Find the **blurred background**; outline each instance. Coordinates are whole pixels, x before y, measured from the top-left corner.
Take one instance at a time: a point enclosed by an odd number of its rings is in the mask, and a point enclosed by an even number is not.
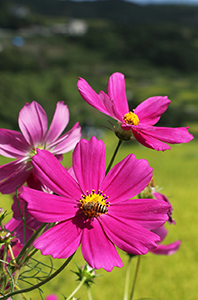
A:
[[[117,162],[132,151],[139,158],[146,158],[154,169],[154,174],[157,184],[163,188],[162,193],[166,194],[175,209],[173,215],[177,225],[168,226],[169,234],[164,243],[170,243],[178,239],[182,240],[181,249],[171,257],[161,257],[149,254],[142,258],[140,270],[134,299],[145,298],[164,300],[196,300],[198,293],[198,264],[197,213],[198,209],[197,192],[197,171],[198,145],[196,140],[198,136],[198,1],[144,0],[125,1],[121,0],[79,1],[35,0],[0,0],[0,127],[18,130],[18,113],[26,102],[36,101],[41,104],[51,120],[57,101],[65,101],[70,110],[70,120],[67,130],[79,121],[83,131],[83,136],[89,138],[92,134],[105,139],[108,161],[117,142],[113,134],[100,125],[109,126],[106,116],[96,110],[83,101],[78,92],[76,85],[79,77],[86,79],[96,92],[105,91],[109,76],[115,72],[121,72],[125,75],[128,101],[131,109],[135,108],[139,103],[152,96],[167,95],[172,102],[167,111],[163,115],[157,125],[173,127],[190,126],[190,131],[196,138],[190,144],[172,146],[172,150],[164,153],[146,149],[137,144],[133,147],[131,143],[125,143],[117,158]],[[119,251],[125,265],[121,270],[116,268],[109,274],[102,270],[97,272],[103,276],[97,278],[96,283],[93,287],[93,300],[122,299],[127,256]],[[62,300],[61,294],[68,295],[76,284],[74,274],[65,272],[43,289],[45,293],[56,292]],[[10,206],[12,202],[11,196],[1,196],[0,204]],[[71,155],[67,154],[64,159],[65,166],[71,165]],[[84,263],[79,250],[76,259],[79,265]],[[87,299],[86,291],[77,295],[82,299]],[[38,294],[32,294],[32,299],[39,299]],[[1,157],[1,164],[8,162]],[[76,270],[74,262],[70,269]],[[132,272],[136,266],[134,261]]]

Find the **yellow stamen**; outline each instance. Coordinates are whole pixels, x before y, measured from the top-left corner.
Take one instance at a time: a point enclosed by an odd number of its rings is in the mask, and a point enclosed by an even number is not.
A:
[[[39,150],[45,149],[45,145],[39,145],[36,147],[31,149],[30,153],[29,154],[31,159],[34,155],[38,154],[37,153],[37,150],[35,149],[41,149]]]
[[[134,125],[138,125],[139,123],[139,119],[137,115],[133,112],[130,111],[129,113],[125,114],[123,118],[127,124]]]
[[[91,190],[93,191],[89,194],[87,190],[87,195],[82,195],[82,199],[80,201],[82,205],[81,208],[86,216],[91,217],[97,217],[101,215],[102,214],[106,214],[108,211],[107,207],[108,207],[110,202],[105,203],[108,198],[103,192],[99,190],[98,193],[95,193],[95,190]]]

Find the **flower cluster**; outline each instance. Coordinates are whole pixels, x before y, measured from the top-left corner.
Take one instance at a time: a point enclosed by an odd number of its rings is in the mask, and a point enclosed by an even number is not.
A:
[[[149,251],[158,254],[172,254],[179,249],[180,240],[166,246],[161,244],[167,232],[164,226],[164,222],[174,223],[172,216],[172,207],[167,198],[150,187],[153,174],[153,170],[145,159],[136,159],[135,154],[130,154],[113,166],[111,161],[106,171],[106,160],[105,145],[103,141],[93,137],[88,141],[81,138],[81,128],[77,122],[70,131],[61,135],[69,121],[69,112],[67,106],[62,102],[58,102],[52,122],[48,130],[47,114],[37,102],[27,103],[21,110],[18,121],[21,133],[12,130],[0,129],[0,154],[15,160],[0,167],[0,192],[8,194],[17,191],[13,198],[13,218],[5,225],[0,224],[3,230],[9,230],[13,238],[6,249],[12,252],[12,262],[11,269],[13,273],[17,270],[17,275],[12,281],[16,287],[19,270],[28,260],[33,247],[40,250],[43,255],[50,255],[54,258],[67,259],[71,257],[80,246],[84,259],[91,268],[91,276],[93,269],[103,268],[107,271],[111,271],[115,267],[122,267],[123,263],[116,248],[133,255],[143,255]],[[126,97],[124,75],[120,73],[114,73],[109,79],[107,86],[107,94],[101,91],[98,95],[84,79],[80,78],[77,85],[82,98],[95,108],[117,120],[119,125],[115,132],[119,140],[135,139],[146,147],[162,151],[171,148],[166,143],[172,144],[189,142],[193,137],[188,131],[188,127],[174,128],[155,127],[161,116],[171,102],[167,97],[151,97],[130,112]],[[66,169],[60,162],[63,154],[73,149],[72,165],[70,169]],[[10,259],[2,248],[2,257],[9,263]],[[1,292],[3,284],[9,289],[9,279],[2,280]],[[57,299],[56,295],[50,295],[45,299]]]

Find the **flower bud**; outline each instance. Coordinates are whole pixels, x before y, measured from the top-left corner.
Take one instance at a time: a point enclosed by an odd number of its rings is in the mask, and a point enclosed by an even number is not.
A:
[[[90,283],[94,283],[93,279],[97,276],[95,270],[88,265],[82,266],[81,268],[77,265],[78,270],[77,272],[71,271],[74,273],[78,276],[78,280],[81,281],[85,276],[86,278],[86,279],[84,283],[88,286],[90,286]]]
[[[119,128],[117,129],[116,127],[115,131],[115,135],[121,140],[128,141],[132,139],[133,135],[131,128],[129,129],[131,130],[123,130],[119,124]]]
[[[3,230],[0,230],[0,243],[9,243],[13,237],[12,236],[10,231],[5,229],[1,229]]]

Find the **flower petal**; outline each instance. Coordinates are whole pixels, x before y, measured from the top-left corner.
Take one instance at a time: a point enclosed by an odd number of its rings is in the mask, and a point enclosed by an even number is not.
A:
[[[119,107],[117,107],[113,100],[114,99],[109,98],[109,96],[102,91],[100,91],[99,94],[99,96],[102,102],[106,108],[106,109],[108,113],[108,115],[109,115],[113,118],[121,122],[123,121],[123,116],[119,110]]]
[[[28,241],[34,232],[36,230],[43,224],[32,217],[30,215],[26,220],[26,224],[25,226],[22,220],[20,221],[13,218],[6,224],[6,229],[11,230],[9,231],[14,231],[14,234],[18,240],[19,240],[21,245],[22,245],[28,242]],[[24,233],[25,231],[25,235]]]
[[[43,144],[44,139],[47,129],[48,123],[47,116],[44,110],[37,102],[33,101],[32,103],[26,103],[26,104],[21,110],[19,114],[19,126],[26,140],[31,146],[31,147],[36,148],[39,144]]]
[[[157,139],[149,135],[151,134],[146,134],[141,131],[137,132],[134,130],[132,130],[133,134],[137,141],[148,148],[154,149],[158,151],[163,151],[172,149],[171,148],[170,146],[162,142]]]
[[[168,245],[163,245],[161,244],[157,246],[158,247],[149,251],[153,253],[153,254],[162,255],[171,255],[175,253],[177,251],[178,251],[181,244],[181,241],[179,240],[175,242]]]
[[[160,240],[159,236],[137,224],[137,223],[132,220],[121,218],[117,219],[107,214],[101,218],[101,222],[105,232],[108,237],[117,247],[126,252],[136,255],[146,254],[149,250],[156,247],[156,242],[159,242]]]
[[[140,160],[136,159],[134,154],[130,154],[124,159],[113,167],[107,175],[102,184],[101,188],[109,198],[110,203],[117,203],[115,202],[126,200],[133,197],[142,191],[150,181],[152,177],[152,168],[148,166],[148,161],[141,159]]]
[[[108,81],[107,88],[107,93],[110,98],[111,99],[112,99],[115,105],[118,109],[120,114],[122,117],[123,118],[125,114],[129,112],[129,108],[126,96],[126,91],[124,75],[120,73],[116,72],[111,75]]]
[[[83,99],[89,104],[93,107],[104,113],[108,115],[110,115],[110,114],[107,110],[100,98],[98,94],[94,91],[88,83],[87,81],[82,78],[79,77],[79,79],[77,85],[79,92]]]
[[[4,129],[0,129],[0,154],[6,157],[15,158],[23,157],[27,155],[27,154],[30,150],[30,146],[29,146],[21,133],[16,131]]]
[[[64,196],[71,199],[80,199],[82,191],[81,192],[80,188],[76,182],[66,170],[54,156],[53,154],[46,150],[41,150],[37,149],[37,154],[33,156],[32,163],[34,167],[34,171],[40,181],[45,185],[52,191],[59,195]]]
[[[159,236],[160,238],[160,242],[164,240],[168,232],[166,228],[164,226],[160,226],[160,227],[153,229],[152,232],[153,232]]]
[[[118,203],[113,204],[108,207],[108,215],[110,215],[117,218],[128,219],[132,220],[137,224],[145,228],[150,230],[158,227],[162,225],[168,220],[168,216],[167,213],[169,209],[171,206],[165,202],[156,200],[157,199],[131,199],[133,200],[129,200]]]
[[[143,130],[142,129],[141,134],[148,135],[154,138],[167,143],[174,144],[182,143],[186,143],[190,141],[194,138],[188,131],[188,128],[190,127],[171,128],[165,127],[156,127],[154,126],[149,129]]]
[[[55,139],[56,140],[63,131],[67,125],[69,121],[69,111],[67,105],[66,106],[62,100],[61,102],[57,102],[56,109],[54,114],[53,119],[50,126],[46,136],[45,138],[45,142],[48,144],[52,143]]]
[[[34,245],[34,247],[41,250],[42,255],[50,255],[54,258],[66,258],[70,256],[76,251],[80,244],[82,233],[82,220],[78,217],[73,217],[75,218],[56,224],[55,226],[48,230],[44,233],[38,238],[36,240],[33,245]]]
[[[76,123],[71,130],[66,133],[52,143],[47,146],[46,149],[53,153],[54,155],[58,155],[66,153],[74,149],[74,148],[79,141],[81,137],[81,128],[78,123]]]
[[[47,223],[58,222],[66,220],[74,216],[78,209],[77,202],[74,200],[68,199],[65,197],[63,197],[39,191],[25,187],[23,187],[23,191],[20,197],[27,202],[28,207],[27,208],[29,213],[36,219],[41,222]]]
[[[105,146],[102,140],[98,141],[95,137],[92,137],[89,142],[83,139],[79,142],[74,150],[73,157],[73,169],[82,191],[83,191],[85,195],[87,190],[90,193],[93,189],[97,192],[100,187],[102,181],[105,176],[105,168],[106,164],[105,157]]]
[[[83,233],[81,245],[81,248],[83,256],[87,263],[93,268],[97,269],[104,268],[105,270],[110,272],[113,268],[114,266],[121,267],[123,266],[122,262],[119,256],[115,247],[112,243],[107,237],[97,219],[93,219],[92,223],[88,226],[84,228]]]
[[[156,97],[151,97],[141,103],[135,108],[134,113],[138,116],[140,123],[144,123],[149,125],[153,125],[157,123],[159,120],[162,114],[167,110],[168,106],[171,102],[168,98],[167,96],[161,97],[163,96],[154,96]]]
[[[31,174],[32,170],[31,163],[25,163],[19,159],[17,160],[4,165],[0,166],[0,180],[4,180],[0,182],[0,192],[3,194],[9,194],[15,192],[16,188],[24,184],[30,174]]]

